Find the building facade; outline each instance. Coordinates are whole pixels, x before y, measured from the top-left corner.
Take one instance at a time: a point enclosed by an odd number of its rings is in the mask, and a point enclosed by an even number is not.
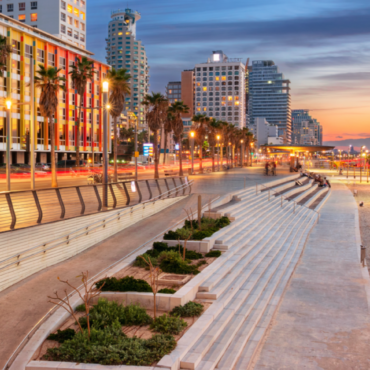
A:
[[[8,16],[18,21],[42,30],[60,38],[64,41],[72,43],[81,48],[86,48],[86,0],[38,0],[34,1],[28,0],[17,1],[11,0],[7,0],[9,1],[0,3],[0,13]]]
[[[311,117],[309,110],[303,109],[297,110],[292,110],[292,144],[311,145],[322,145],[323,139],[323,129],[321,124],[315,119]]]
[[[75,158],[76,145],[80,145],[80,150],[84,157],[89,157],[93,146],[95,153],[102,153],[102,139],[103,131],[102,120],[103,114],[102,109],[90,109],[102,106],[102,82],[110,66],[94,60],[92,53],[63,41],[59,38],[40,30],[24,24],[0,14],[0,33],[13,48],[11,56],[7,61],[6,71],[0,77],[0,97],[12,99],[11,126],[10,138],[12,143],[11,154],[12,163],[29,163],[29,153],[22,146],[22,140],[30,131],[30,105],[26,104],[30,101],[30,75],[31,71],[30,58],[35,60],[35,76],[39,65],[61,69],[60,76],[66,76],[66,92],[60,91],[59,96],[59,106],[54,118],[55,143],[58,160]],[[71,66],[83,55],[93,61],[94,73],[94,79],[88,82],[86,92],[84,96],[84,108],[81,115],[80,138],[77,137],[77,130],[76,123],[78,115],[79,98],[74,88],[69,74]],[[44,122],[37,105],[40,94],[39,90],[35,89],[36,104],[35,109],[35,124],[36,162],[50,163],[50,133],[49,123]],[[5,163],[6,137],[6,114],[3,108],[0,112],[0,162]],[[25,104],[17,106],[18,102]]]
[[[280,142],[280,139],[278,135],[278,126],[272,125],[268,122],[264,119],[266,118],[256,117],[253,125],[249,125],[247,126],[250,132],[253,134],[257,141],[256,144],[258,148],[262,145],[265,145],[273,143]]]
[[[166,87],[166,96],[170,104],[172,104],[177,101],[180,101],[181,99],[181,81],[177,81],[173,82],[169,82]]]
[[[190,119],[194,116],[195,96],[195,81],[194,70],[184,70],[181,74],[181,99],[184,103],[186,105],[189,107],[189,111],[187,114],[183,114],[182,116],[188,123],[188,119]]]
[[[264,117],[270,124],[278,126],[279,132],[279,136],[283,137],[285,143],[290,143],[292,132],[291,117],[290,81],[284,78],[283,74],[279,72],[278,68],[273,61],[260,61],[252,61],[252,67],[249,73],[249,115],[250,123],[254,125],[254,120],[258,117]]]
[[[108,38],[106,39],[107,45],[106,49],[107,53],[106,59],[108,64],[117,69],[126,68],[131,76],[131,96],[126,97],[126,103],[124,111],[127,113],[132,111],[137,116],[139,129],[145,129],[145,109],[142,102],[149,89],[149,68],[145,48],[141,41],[137,39],[136,30],[136,23],[141,17],[139,13],[130,9],[112,11],[111,20],[108,26]]]
[[[245,88],[245,67],[240,59],[230,59],[221,51],[214,51],[206,63],[195,64],[195,106],[194,108],[195,114],[205,114],[210,117],[225,121],[240,128],[246,127]]]

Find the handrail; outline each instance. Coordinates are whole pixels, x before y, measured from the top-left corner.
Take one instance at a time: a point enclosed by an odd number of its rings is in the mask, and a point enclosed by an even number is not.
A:
[[[269,187],[262,184],[256,184],[257,190],[258,188],[258,186],[262,186],[267,189],[268,189],[269,193],[271,191],[275,193],[277,193],[277,195],[281,196],[281,202],[283,198],[287,200],[288,198],[281,194],[279,194],[274,190],[269,188]],[[294,212],[292,213],[295,213],[295,205],[304,207],[310,210],[316,212],[320,217],[320,213],[319,212],[304,205],[299,205],[294,199],[290,200],[294,202]]]
[[[17,258],[17,260],[2,267],[0,267],[0,271],[9,267],[15,264],[19,264],[25,260],[39,254],[55,248],[65,243],[69,244],[70,241],[75,239],[85,234],[95,230],[101,226],[105,227],[109,223],[117,219],[119,219],[124,215],[132,213],[133,208],[144,204],[144,209],[146,203],[155,203],[158,196],[154,198],[154,199],[140,203],[131,207],[122,213],[121,211],[109,216],[103,220],[96,221],[91,224],[87,227],[85,226],[76,230],[71,233],[66,234],[46,243],[43,243],[33,247],[11,256],[1,261],[0,260],[0,264],[8,261],[12,259]],[[43,246],[46,247],[46,244],[51,244],[61,239],[63,240],[49,247],[20,259],[21,255],[41,247]],[[172,189],[162,194],[170,193],[183,188],[190,187],[194,181],[192,179],[188,184],[184,184],[178,187],[179,188]],[[75,236],[71,237],[71,234]],[[90,226],[97,225],[94,227]]]
[[[60,306],[56,305],[50,309],[34,326],[28,333],[17,347],[9,358],[2,370],[8,370],[21,350],[24,348],[27,343],[26,341],[30,339],[34,333],[56,310]],[[163,231],[154,237],[126,255],[117,261],[107,267],[89,279],[88,284],[92,283],[97,280],[99,276],[110,270],[121,262],[129,257],[147,245],[153,242],[160,237],[169,230],[184,222],[188,218],[185,217],[173,225],[167,228]],[[220,198],[220,196],[218,196],[211,200],[202,207],[203,210],[205,208],[214,201]],[[66,296],[70,297],[77,293],[73,291]],[[79,290],[84,287],[82,283],[77,289]],[[194,211],[193,214],[194,214],[198,211]]]

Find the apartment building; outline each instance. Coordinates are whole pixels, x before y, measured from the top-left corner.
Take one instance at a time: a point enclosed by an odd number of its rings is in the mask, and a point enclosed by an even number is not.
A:
[[[249,73],[249,114],[250,124],[254,124],[257,117],[265,118],[270,124],[278,126],[278,132],[279,136],[283,137],[285,143],[290,143],[292,131],[291,118],[291,111],[290,104],[291,104],[289,80],[285,78],[273,61],[266,61],[261,60],[252,62],[252,67]]]
[[[174,102],[182,100],[181,99],[181,81],[171,81],[173,82],[169,82],[166,87],[166,96],[170,104],[173,104]]]
[[[82,48],[62,40],[58,37],[8,17],[0,14],[0,35],[6,38],[7,42],[13,49],[10,57],[7,61],[6,71],[0,76],[0,98],[12,98],[11,126],[10,139],[12,144],[11,151],[11,157],[12,163],[29,163],[29,153],[22,143],[24,138],[30,131],[30,105],[26,104],[30,101],[30,75],[31,71],[30,58],[35,59],[35,75],[40,64],[46,67],[55,67],[61,70],[60,75],[66,77],[66,92],[61,91],[59,97],[59,106],[54,118],[55,143],[58,160],[75,158],[76,145],[79,145],[81,152],[86,159],[93,149],[97,154],[102,152],[102,139],[103,131],[102,120],[103,114],[102,109],[90,109],[102,106],[102,82],[106,75],[109,66],[93,59],[93,53],[89,52]],[[80,136],[78,138],[76,123],[78,115],[79,98],[74,88],[69,73],[71,67],[82,55],[92,60],[95,74],[93,80],[88,81],[86,92],[83,98],[85,108],[81,113]],[[50,162],[50,127],[41,116],[37,105],[40,94],[39,90],[35,89],[37,115],[35,119],[36,162]],[[0,163],[5,163],[6,137],[6,111],[0,110]],[[24,103],[17,107],[16,103]]]
[[[195,114],[205,114],[210,117],[225,121],[240,128],[246,127],[245,88],[245,66],[239,58],[229,58],[220,50],[214,51],[206,63],[196,64],[194,69],[195,77],[195,106],[194,108]]]
[[[146,128],[145,115],[145,107],[141,104],[149,90],[149,68],[145,48],[141,41],[137,39],[136,28],[137,21],[142,17],[139,12],[129,9],[121,10],[113,11],[111,15],[111,20],[108,26],[108,34],[106,50],[107,54],[106,57],[107,63],[116,69],[126,68],[131,76],[131,96],[126,97],[126,103],[124,113],[133,112],[138,118],[138,126],[140,130]]]
[[[81,48],[86,48],[86,0],[38,0],[34,1],[28,0],[7,0],[5,1],[0,1],[0,13],[8,16],[18,21],[42,30],[60,38],[64,41],[70,42]]]
[[[310,114],[309,110],[305,109],[299,109],[297,110],[292,110],[292,129],[293,127],[292,142],[293,144],[310,145],[322,145],[323,137],[323,128],[321,124],[314,118]]]

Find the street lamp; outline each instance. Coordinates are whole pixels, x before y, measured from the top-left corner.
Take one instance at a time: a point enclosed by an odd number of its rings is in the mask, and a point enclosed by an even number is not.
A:
[[[109,82],[104,80],[102,89],[103,95],[103,107],[105,107],[103,115],[103,186],[103,206],[106,207],[108,206],[108,186],[107,188],[108,180],[108,166],[109,162],[108,153],[108,110],[110,109],[110,105],[108,104],[108,100]]]
[[[216,135],[218,136],[216,137],[218,142],[218,171],[220,171],[220,162],[219,164],[220,156],[220,145],[219,141],[220,139],[220,135]]]
[[[240,142],[241,144],[240,151],[241,161],[240,159],[241,165],[241,167],[243,167],[244,157],[244,144],[243,146],[244,141],[243,138]]]
[[[8,98],[5,103],[6,103],[6,190],[9,191],[11,190],[10,175],[11,177],[10,156],[10,152],[11,146],[10,142],[11,118],[11,113],[12,101]]]
[[[193,131],[190,132],[191,142],[191,161],[192,159],[191,167],[192,165],[191,169],[191,173],[193,176],[194,172],[194,142],[195,132]]]

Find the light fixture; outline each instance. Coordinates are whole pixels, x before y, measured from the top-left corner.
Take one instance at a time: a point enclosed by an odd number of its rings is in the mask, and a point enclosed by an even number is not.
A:
[[[109,104],[108,105],[107,103],[106,108],[108,111],[111,107],[111,105]]]
[[[192,131],[191,130],[190,135],[192,138],[195,136],[195,133]]]
[[[103,92],[108,92],[109,86],[109,82],[107,81],[103,81]]]
[[[220,138],[220,135],[217,135],[217,140],[221,139]]]
[[[7,99],[5,103],[6,103],[6,106],[8,110],[10,110],[12,105],[12,101],[9,99]]]

